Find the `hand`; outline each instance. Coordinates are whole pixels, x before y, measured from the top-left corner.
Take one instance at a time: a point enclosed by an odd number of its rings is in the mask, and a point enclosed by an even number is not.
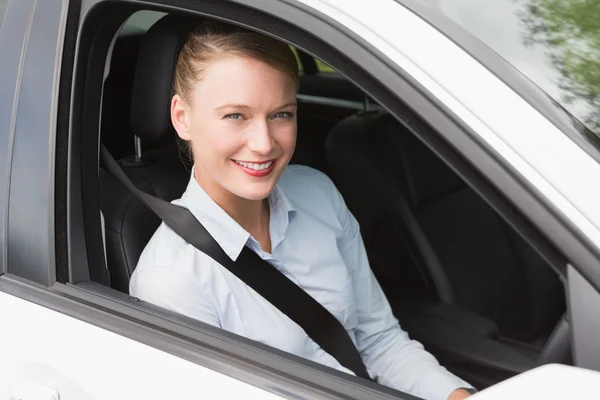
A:
[[[471,393],[464,389],[457,389],[452,392],[448,398],[448,400],[461,400],[471,396]]]

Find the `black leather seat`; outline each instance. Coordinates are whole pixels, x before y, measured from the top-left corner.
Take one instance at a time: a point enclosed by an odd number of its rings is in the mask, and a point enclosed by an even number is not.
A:
[[[458,176],[431,151],[391,116],[380,112],[353,115],[338,124],[329,135],[326,148],[331,175],[360,224],[372,267],[390,298],[401,300],[407,297],[427,296],[489,318],[496,323],[502,335],[522,341],[530,342],[547,336],[564,311],[564,292],[559,279],[545,262]]]
[[[143,34],[117,38],[111,57],[110,73],[104,83],[102,99],[102,115],[101,134],[102,142],[116,160],[134,154],[134,135],[131,128],[131,103],[133,80],[137,55]]]
[[[121,160],[121,167],[137,187],[151,194],[170,201],[181,196],[189,179],[189,167],[182,161],[176,138],[176,134],[170,122],[170,105],[172,82],[177,56],[198,20],[168,14],[151,27],[141,41],[135,69],[131,101],[131,120],[132,134],[123,134],[122,143],[133,143],[133,134],[142,139],[143,148],[156,148],[151,151],[145,151],[141,162],[134,161],[131,157]],[[106,254],[112,288],[128,293],[129,280],[143,249],[161,222],[156,216],[137,200],[114,178],[101,169],[99,177],[100,204],[105,220]],[[102,140],[108,139],[112,149],[122,149],[118,139],[105,137],[111,133],[106,132]]]

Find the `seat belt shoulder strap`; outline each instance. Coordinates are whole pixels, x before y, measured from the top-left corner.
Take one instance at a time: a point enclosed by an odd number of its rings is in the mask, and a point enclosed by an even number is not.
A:
[[[301,288],[246,246],[235,262],[226,254],[216,241],[188,209],[150,195],[136,188],[102,144],[101,151],[101,162],[104,168],[124,185],[135,197],[149,208],[168,226],[182,238],[217,262],[245,283],[275,307],[304,329],[308,336],[343,366],[354,372],[359,377],[370,379],[365,366],[357,349],[344,327],[328,310]]]

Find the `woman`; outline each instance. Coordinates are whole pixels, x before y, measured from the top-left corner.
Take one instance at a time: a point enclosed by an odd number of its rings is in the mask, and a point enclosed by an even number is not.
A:
[[[467,398],[469,385],[440,366],[435,359],[402,331],[369,267],[358,226],[332,182],[322,173],[307,167],[288,165],[294,151],[296,139],[296,96],[299,85],[297,61],[287,45],[257,33],[215,22],[204,22],[191,34],[178,59],[171,105],[171,119],[179,137],[188,143],[194,162],[190,182],[182,198],[175,202],[189,209],[234,261],[246,245],[325,306],[344,326],[356,345],[371,376],[380,383],[427,399]],[[351,373],[313,342],[300,327],[220,265],[176,235],[163,223],[144,250],[130,284],[130,293],[146,301],[337,369]]]

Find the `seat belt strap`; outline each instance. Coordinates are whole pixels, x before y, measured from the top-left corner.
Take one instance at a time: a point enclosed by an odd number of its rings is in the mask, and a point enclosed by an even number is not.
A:
[[[241,280],[302,328],[312,340],[318,344],[323,350],[332,356],[343,366],[352,371],[359,377],[370,379],[365,366],[357,349],[344,327],[330,312],[301,288],[245,245],[236,262],[232,260],[223,250],[212,236],[187,208],[166,201],[148,194],[136,188],[105,147],[101,145],[100,161],[105,170],[122,183],[135,197],[149,208],[178,235],[197,249],[206,254]]]

